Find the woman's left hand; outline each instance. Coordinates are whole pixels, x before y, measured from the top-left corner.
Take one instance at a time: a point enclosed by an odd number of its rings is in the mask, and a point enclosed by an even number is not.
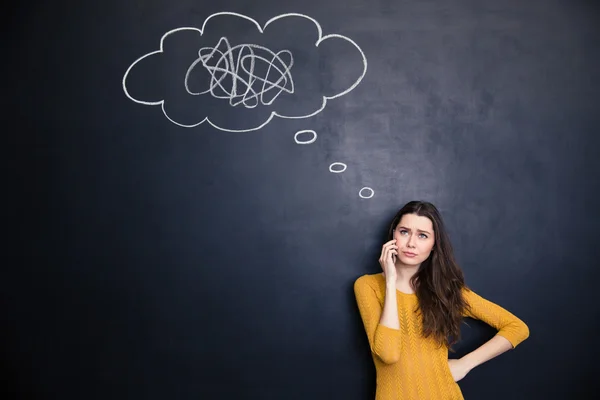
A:
[[[457,359],[448,359],[449,368],[455,382],[457,382],[464,378],[470,371],[470,369],[463,360]]]

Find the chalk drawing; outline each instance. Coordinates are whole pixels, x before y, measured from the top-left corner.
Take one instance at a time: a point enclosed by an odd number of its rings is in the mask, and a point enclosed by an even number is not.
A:
[[[362,198],[367,199],[372,198],[374,195],[374,190],[368,187],[363,187],[359,192],[359,196]],[[366,195],[362,192],[365,191],[368,193],[370,193]]]
[[[297,144],[311,144],[315,142],[317,138],[317,133],[313,130],[300,130],[294,135],[294,139]],[[303,141],[298,139],[298,136],[307,133],[312,134],[312,139],[306,140]]]
[[[345,36],[334,34],[323,35],[322,28],[316,20],[304,14],[294,13],[281,14],[269,20],[262,26],[252,18],[238,13],[228,12],[218,12],[206,18],[201,28],[183,27],[173,29],[165,33],[161,38],[159,50],[150,52],[136,59],[127,69],[122,79],[123,92],[131,100],[141,105],[159,106],[167,119],[178,126],[189,128],[196,127],[206,122],[216,129],[229,132],[246,132],[258,130],[265,126],[275,117],[287,119],[300,119],[312,117],[324,110],[328,101],[349,93],[363,80],[367,70],[367,60],[363,51],[353,40]],[[301,115],[290,115],[272,111],[265,121],[255,126],[245,129],[231,129],[216,124],[207,116],[194,123],[187,124],[177,121],[167,114],[164,99],[157,101],[148,101],[133,97],[127,87],[128,79],[134,67],[144,59],[163,53],[165,39],[176,32],[191,31],[203,35],[208,21],[217,16],[227,16],[244,19],[253,23],[261,34],[273,22],[281,19],[293,17],[304,18],[312,22],[317,29],[318,35],[315,47],[327,40],[335,38],[345,40],[356,48],[362,64],[362,71],[357,79],[347,88],[331,96],[323,96],[319,106],[315,111]],[[208,93],[217,98],[228,99],[231,106],[243,105],[248,108],[255,108],[259,103],[269,105],[282,93],[294,94],[294,85],[291,73],[293,58],[292,53],[284,49],[276,53],[267,48],[252,44],[237,44],[232,47],[224,34],[215,48],[205,47],[199,50],[198,57],[188,69],[186,75],[183,79],[188,93],[195,96]],[[189,89],[188,80],[191,73],[200,65],[211,74],[210,87],[205,91],[195,92]],[[253,74],[256,62],[267,63],[269,71],[265,76],[257,76]],[[234,81],[230,88],[221,84],[226,76]],[[262,83],[262,87],[258,92],[252,85],[256,82]],[[220,45],[226,45],[226,51],[217,50]],[[217,55],[216,59],[211,62],[211,57]],[[270,79],[271,72],[276,78]],[[267,100],[266,93],[271,96]],[[237,53],[237,60],[233,57]]]
[[[294,93],[293,81],[290,71],[293,64],[292,52],[285,50],[275,53],[267,48],[253,44],[243,44],[232,47],[226,37],[222,37],[214,48],[206,47],[200,49],[198,58],[189,68],[185,77],[185,86],[188,93],[192,95],[202,95],[210,92],[213,97],[223,99],[229,99],[230,105],[234,107],[242,103],[246,108],[255,108],[260,101],[263,105],[270,105],[284,91],[290,94]],[[192,92],[189,88],[188,80],[191,73],[199,62],[211,76],[209,89],[202,92]],[[256,61],[261,61],[269,65],[264,77],[255,75]],[[274,69],[280,74],[276,82],[268,81]],[[265,94],[274,89],[279,89],[270,100],[265,101]],[[263,82],[260,92],[254,91],[255,81]],[[225,87],[222,83],[227,77],[231,77],[231,87]],[[288,64],[279,56],[287,53],[289,59]],[[269,59],[256,54],[256,50],[266,53]],[[222,53],[219,49],[223,43],[228,51]],[[220,89],[225,95],[217,94],[216,89]],[[239,72],[245,72],[244,76]]]
[[[343,163],[339,162],[335,162],[331,164],[329,168],[329,171],[335,173],[340,173],[344,172],[347,168],[347,165]],[[335,168],[337,167],[341,167],[339,169]]]
[[[190,128],[196,127],[206,122],[218,130],[229,132],[247,132],[259,130],[268,124],[275,117],[286,119],[300,119],[312,117],[324,110],[328,101],[347,94],[359,85],[367,72],[367,60],[363,51],[355,42],[348,37],[336,34],[323,35],[322,28],[316,20],[303,14],[294,13],[282,14],[270,19],[262,26],[252,18],[238,13],[228,12],[220,12],[211,15],[205,19],[201,28],[183,27],[172,29],[162,36],[158,50],[150,52],[136,59],[126,70],[122,79],[122,87],[125,94],[129,99],[139,104],[151,106],[160,106],[163,114],[169,121],[181,127]],[[127,85],[130,75],[134,69],[142,60],[164,53],[164,42],[169,36],[179,32],[194,32],[202,36],[206,30],[206,23],[216,16],[227,16],[244,19],[253,23],[260,34],[273,22],[281,19],[293,17],[305,18],[314,24],[318,32],[318,38],[314,44],[316,48],[326,40],[335,38],[345,40],[356,48],[362,64],[362,71],[357,79],[351,85],[340,92],[330,96],[323,96],[319,107],[310,113],[299,115],[290,115],[273,111],[261,124],[245,129],[231,129],[216,124],[207,116],[198,118],[198,122],[186,124],[176,120],[168,115],[165,106],[166,100],[149,101],[132,97]],[[293,76],[294,57],[291,51],[285,49],[276,51],[254,43],[231,44],[226,35],[222,35],[214,47],[203,47],[199,49],[198,56],[187,69],[183,82],[186,92],[191,96],[209,95],[217,99],[228,100],[229,106],[253,109],[260,105],[267,106],[274,104],[277,98],[282,95],[295,95],[295,86]],[[300,130],[293,136],[296,144],[313,144],[317,138],[317,133],[313,130]],[[210,77],[208,87],[204,90],[193,90],[190,86],[190,77],[199,72]],[[330,172],[338,174],[347,170],[347,164],[340,162],[334,162],[329,167]],[[374,197],[373,188],[363,187],[359,192],[360,198],[367,199]],[[307,135],[307,139],[301,140],[300,135]]]

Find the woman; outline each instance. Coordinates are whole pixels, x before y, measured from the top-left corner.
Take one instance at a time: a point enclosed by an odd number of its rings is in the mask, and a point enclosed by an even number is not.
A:
[[[464,398],[457,382],[475,367],[515,347],[530,336],[528,326],[509,311],[483,298],[467,288],[461,271],[454,258],[452,248],[441,217],[435,206],[428,202],[414,201],[408,203],[397,213],[390,226],[388,242],[383,245],[379,261],[384,273],[364,275],[355,280],[354,289],[359,311],[364,324],[376,369],[377,377],[376,400],[456,400]],[[499,331],[494,337],[477,349],[459,359],[448,359],[448,350],[460,337],[460,323],[465,316],[482,320]]]

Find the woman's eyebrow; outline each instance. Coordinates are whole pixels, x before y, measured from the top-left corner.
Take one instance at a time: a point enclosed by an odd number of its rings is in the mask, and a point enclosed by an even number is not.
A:
[[[431,234],[430,232],[418,229],[416,230],[423,233]],[[412,231],[411,229],[403,226],[398,227],[404,229],[406,230],[411,231]]]

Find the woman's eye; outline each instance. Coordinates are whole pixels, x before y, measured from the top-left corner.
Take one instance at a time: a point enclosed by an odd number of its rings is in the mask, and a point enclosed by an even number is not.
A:
[[[423,234],[420,234],[421,237],[426,238],[427,238],[427,235]]]

